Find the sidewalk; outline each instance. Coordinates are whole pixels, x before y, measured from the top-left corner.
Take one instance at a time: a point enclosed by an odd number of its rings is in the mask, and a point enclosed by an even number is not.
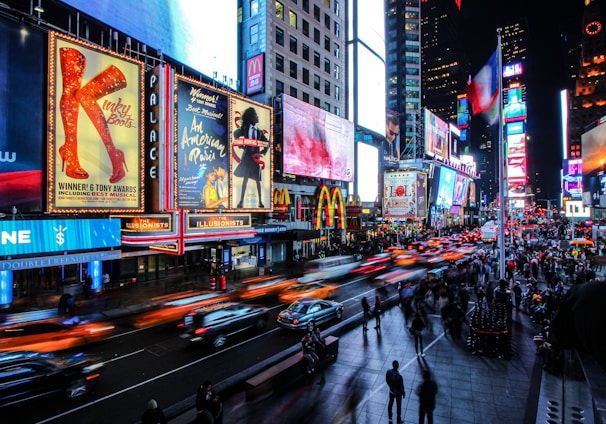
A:
[[[438,314],[430,315],[433,331],[425,336],[425,358],[416,358],[413,337],[407,332],[402,311],[397,306],[385,311],[380,331],[371,329],[364,335],[360,325],[339,337],[339,358],[325,369],[323,375],[317,375],[305,384],[256,402],[245,402],[244,393],[239,393],[225,400],[225,424],[245,422],[251,423],[299,422],[334,423],[388,423],[387,411],[388,393],[384,375],[395,358],[400,362],[400,371],[404,378],[406,395],[402,405],[404,422],[418,422],[418,398],[414,391],[421,381],[421,368],[426,367],[431,370],[439,388],[434,416],[437,423],[535,423],[542,376],[542,361],[535,353],[535,346],[532,339],[539,328],[521,311],[514,312],[513,336],[512,343],[513,357],[509,360],[472,355],[467,348],[465,339],[454,341],[443,334]],[[194,409],[169,421],[172,424],[193,423],[196,414]],[[349,408],[353,401],[355,408]]]

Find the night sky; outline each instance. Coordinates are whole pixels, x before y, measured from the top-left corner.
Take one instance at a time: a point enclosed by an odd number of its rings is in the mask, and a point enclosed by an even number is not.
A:
[[[472,76],[487,62],[491,54],[496,50],[497,40],[496,28],[526,16],[528,23],[529,40],[527,58],[524,69],[527,85],[528,133],[531,139],[528,145],[528,166],[530,173],[534,170],[539,173],[538,183],[541,193],[537,198],[559,198],[560,188],[561,150],[559,99],[559,92],[569,84],[566,79],[565,64],[565,53],[562,40],[565,35],[570,43],[580,39],[582,24],[583,0],[564,0],[556,2],[550,0],[462,0],[463,23],[461,37],[466,52],[471,62]],[[483,119],[478,116],[472,119],[472,140],[474,122]],[[606,10],[605,1],[600,0],[602,11]],[[530,183],[535,180],[531,176]]]

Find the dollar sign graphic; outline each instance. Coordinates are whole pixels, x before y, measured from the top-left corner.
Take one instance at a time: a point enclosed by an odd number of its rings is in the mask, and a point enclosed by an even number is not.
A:
[[[64,234],[60,232],[56,236],[57,243],[59,246],[63,245],[65,241],[64,236]]]

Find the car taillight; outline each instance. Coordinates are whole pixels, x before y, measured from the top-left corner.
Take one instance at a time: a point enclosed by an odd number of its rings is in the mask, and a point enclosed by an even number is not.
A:
[[[86,378],[87,382],[88,381],[92,380],[101,376],[100,375],[99,373],[95,373],[95,374],[88,375]]]
[[[197,328],[194,333],[197,335],[199,335],[204,333],[208,330],[206,328],[202,327],[201,328]]]
[[[299,320],[298,319],[294,319],[293,321],[293,325],[294,323],[295,325],[299,323]]]
[[[278,315],[277,317],[277,321],[281,321],[282,319],[282,317]]]

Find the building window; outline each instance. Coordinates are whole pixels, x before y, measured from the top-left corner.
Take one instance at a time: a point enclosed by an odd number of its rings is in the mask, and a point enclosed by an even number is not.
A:
[[[314,42],[319,45],[320,43],[320,33],[319,29],[315,28],[314,29]]]
[[[295,12],[291,11],[289,11],[289,22],[290,26],[294,29],[297,29],[297,15]]]
[[[309,61],[310,56],[309,55],[310,50],[308,45],[304,44],[302,46],[302,51],[303,49],[302,55],[304,60]]]
[[[339,44],[335,42],[334,45],[334,54],[336,58],[339,58],[340,56],[340,46]]]
[[[297,54],[297,40],[294,36],[290,36],[290,51],[295,54]]]
[[[335,79],[340,80],[340,67],[337,63],[336,65],[335,63],[333,71],[333,75]]]
[[[302,5],[303,10],[308,13],[309,13],[309,0],[303,0]]]
[[[330,112],[330,104],[327,102],[325,102],[324,105],[324,109],[329,112]]]
[[[302,73],[302,81],[307,85],[309,85],[309,71],[307,68],[303,68]]]
[[[324,60],[324,71],[329,74],[331,73],[331,69],[330,68],[331,64],[330,59],[326,58]]]
[[[316,97],[314,99],[314,106],[319,107],[320,107],[321,103],[320,99]]]
[[[291,85],[290,90],[290,96],[295,97],[293,98],[297,98],[298,97],[297,92],[298,91],[296,87],[292,87]]]
[[[319,6],[315,5],[314,6],[314,17],[319,23],[320,21],[320,10]]]
[[[320,66],[320,54],[318,52],[314,51],[314,65],[319,68]]]
[[[284,72],[284,57],[281,55],[277,53],[276,54],[276,70],[282,72]]]
[[[334,108],[334,114],[338,116],[341,116],[340,108],[336,106]]]
[[[304,19],[302,19],[302,32],[305,36],[309,37],[309,22]]]
[[[325,13],[324,15],[324,19],[325,27],[329,30],[330,30],[330,26],[331,20],[329,15]]]
[[[316,74],[314,76],[314,89],[319,90],[320,90],[320,76]]]
[[[334,13],[337,15],[335,16],[340,16],[340,9],[339,0],[334,0]]]
[[[276,13],[276,17],[281,20],[285,19],[284,18],[284,7],[282,3],[278,1],[275,2]]]
[[[330,81],[326,80],[325,79],[324,88],[324,92],[325,94],[330,96],[331,92],[331,86]]]
[[[259,25],[255,24],[250,27],[250,44],[253,45],[257,44],[258,42],[258,26]]]
[[[335,84],[334,91],[334,96],[335,100],[340,101],[340,87],[336,85]]]
[[[334,27],[334,34],[336,37],[340,37],[340,26],[338,22],[335,22]]]
[[[293,61],[290,61],[290,76],[295,79],[297,79],[298,70],[297,65],[297,63]]]
[[[257,15],[259,11],[259,1],[257,0],[250,0],[250,16],[253,17]]]
[[[326,36],[325,35],[324,43],[324,47],[326,51],[330,52],[331,46],[331,42],[330,37]]]
[[[330,8],[330,0],[324,0],[324,4],[326,8],[327,7],[329,10]]]
[[[276,95],[278,95],[284,93],[284,84],[282,81],[276,80]]]
[[[280,28],[276,27],[275,36],[276,40],[276,44],[281,45],[279,46],[284,46],[284,31]]]
[[[309,103],[309,93],[303,92],[302,96],[302,100],[307,103]]]

